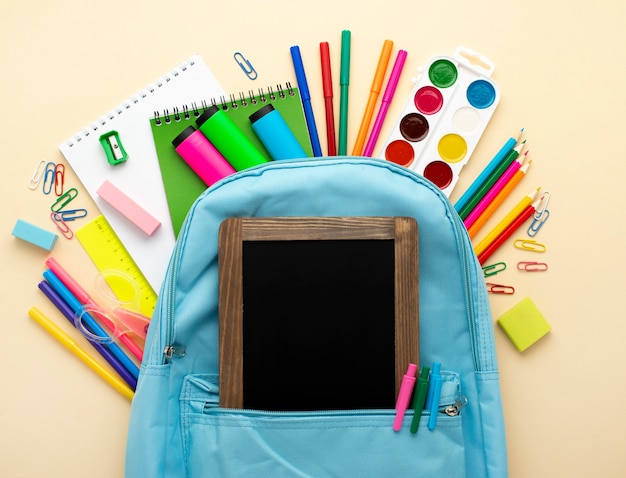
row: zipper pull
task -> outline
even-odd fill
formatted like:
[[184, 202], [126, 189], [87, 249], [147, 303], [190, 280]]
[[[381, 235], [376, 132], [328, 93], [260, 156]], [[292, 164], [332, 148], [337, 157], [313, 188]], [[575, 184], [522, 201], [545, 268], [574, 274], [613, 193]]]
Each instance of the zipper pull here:
[[459, 395], [456, 400], [454, 404], [445, 407], [443, 411], [446, 415], [451, 416], [457, 416], [462, 408], [468, 403], [468, 399], [463, 395]]
[[175, 357], [181, 358], [185, 356], [186, 354], [186, 348], [184, 347], [177, 347], [173, 345], [170, 345], [166, 346], [163, 352], [165, 356], [168, 360], [172, 359], [172, 357], [177, 356]]

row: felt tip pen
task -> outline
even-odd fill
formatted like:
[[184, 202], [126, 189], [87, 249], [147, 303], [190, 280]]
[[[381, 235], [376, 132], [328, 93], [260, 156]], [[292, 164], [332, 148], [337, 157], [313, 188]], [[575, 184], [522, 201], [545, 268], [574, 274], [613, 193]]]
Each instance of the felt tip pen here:
[[422, 367], [416, 386], [414, 394], [414, 399], [412, 405], [414, 413], [410, 428], [411, 433], [417, 433], [422, 413], [428, 392], [430, 367]]
[[340, 114], [339, 127], [338, 150], [338, 155], [347, 155], [348, 124], [349, 85], [350, 79], [350, 66], [351, 44], [351, 32], [348, 30], [342, 30], [341, 52], [340, 75]]
[[434, 430], [437, 421], [437, 417], [439, 410], [439, 402], [442, 386], [442, 378], [440, 374], [441, 363], [437, 362], [434, 362], [430, 376], [428, 391], [427, 402], [430, 413], [428, 425], [429, 430]]
[[320, 53], [322, 81], [326, 118], [327, 142], [327, 154], [334, 157], [337, 153], [333, 99], [332, 74], [330, 59], [329, 45], [328, 42], [320, 42]]
[[322, 153], [316, 124], [311, 101], [309, 89], [299, 46], [295, 45], [290, 48], [291, 55], [297, 82], [300, 94], [304, 113], [314, 156], [321, 157]]
[[[137, 380], [102, 343], [90, 342], [92, 346], [133, 390], [136, 388]], [[75, 326], [74, 321], [74, 312], [69, 306], [45, 279], [39, 283], [38, 287], [44, 294], [72, 325]]]
[[112, 374], [107, 370], [82, 348], [67, 334], [55, 324], [36, 307], [31, 307], [28, 312], [29, 316], [34, 320], [51, 335], [99, 375], [126, 398], [132, 400], [134, 393], [128, 386]]
[[399, 431], [402, 427], [405, 414], [408, 407], [416, 380], [415, 374], [417, 370], [417, 365], [410, 363], [408, 366], [407, 371], [403, 378], [397, 400], [395, 410], [396, 410], [396, 414], [393, 426], [394, 431]]
[[397, 55], [396, 59], [381, 101], [381, 105], [376, 118], [369, 137], [363, 152], [363, 155], [368, 157], [372, 156], [376, 144], [393, 97], [405, 63], [408, 51], [400, 50]]
[[[44, 277], [51, 286], [62, 298], [69, 306], [75, 315], [82, 312], [83, 308], [79, 301], [52, 271], [48, 269], [43, 274]], [[139, 369], [135, 363], [131, 360], [117, 344], [111, 340], [105, 346], [116, 358], [131, 374], [137, 380], [139, 373]], [[93, 334], [108, 339], [108, 335], [93, 317], [88, 313], [81, 314], [86, 325]]]

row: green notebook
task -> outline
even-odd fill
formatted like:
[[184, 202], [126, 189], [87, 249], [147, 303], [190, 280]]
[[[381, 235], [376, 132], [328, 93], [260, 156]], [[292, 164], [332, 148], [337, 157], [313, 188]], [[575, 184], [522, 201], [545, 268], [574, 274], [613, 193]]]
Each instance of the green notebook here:
[[285, 89], [279, 84], [276, 90], [270, 87], [260, 90], [256, 96], [252, 90], [247, 94], [241, 93], [237, 96], [231, 94], [229, 99], [223, 97], [205, 102], [201, 105], [194, 104], [178, 106], [170, 110], [157, 111], [150, 120], [151, 127], [174, 232], [177, 237], [188, 211], [199, 195], [208, 187], [173, 149], [172, 140], [188, 126], [196, 126], [195, 121], [203, 112], [205, 108], [213, 104], [217, 105], [226, 112], [267, 159], [271, 161], [271, 157], [253, 130], [249, 119], [250, 115], [270, 102], [278, 110], [309, 157], [313, 155], [301, 101], [299, 90], [287, 83]]

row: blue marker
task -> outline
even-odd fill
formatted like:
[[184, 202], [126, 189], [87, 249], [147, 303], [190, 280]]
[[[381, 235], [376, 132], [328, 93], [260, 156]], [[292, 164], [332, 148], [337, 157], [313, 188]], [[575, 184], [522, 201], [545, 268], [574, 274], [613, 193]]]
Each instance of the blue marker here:
[[275, 109], [273, 105], [268, 104], [258, 110], [249, 116], [252, 127], [274, 161], [275, 160], [301, 158], [305, 158], [307, 155], [278, 110]]
[[430, 375], [426, 408], [427, 406], [430, 411], [428, 426], [429, 430], [435, 430], [439, 406], [439, 399], [441, 394], [442, 382], [442, 378], [440, 374], [441, 363], [437, 362], [434, 362]]
[[311, 103], [309, 90], [299, 46], [291, 46], [290, 50], [296, 76], [296, 80], [300, 91], [303, 108], [310, 138], [314, 156], [321, 157], [322, 155], [321, 147]]

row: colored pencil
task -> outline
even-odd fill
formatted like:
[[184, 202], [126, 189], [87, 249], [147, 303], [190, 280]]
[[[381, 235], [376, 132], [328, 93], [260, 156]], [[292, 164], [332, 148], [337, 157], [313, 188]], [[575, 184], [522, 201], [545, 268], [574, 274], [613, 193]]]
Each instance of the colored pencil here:
[[476, 191], [467, 203], [459, 212], [460, 216], [464, 221], [484, 196], [486, 195], [489, 190], [504, 173], [507, 169], [519, 156], [525, 145], [525, 140], [516, 145], [504, 158], [497, 166], [492, 173], [488, 176], [480, 187]]
[[478, 256], [479, 263], [482, 265], [516, 230], [534, 214], [541, 200], [538, 200], [528, 206], [511, 222], [504, 229]]
[[469, 201], [490, 175], [506, 156], [515, 146], [519, 142], [520, 142], [525, 128], [522, 128], [517, 137], [510, 137], [492, 159], [484, 169], [454, 205], [454, 206], [458, 213]]
[[479, 256], [505, 229], [512, 222], [530, 205], [534, 202], [540, 189], [541, 188], [536, 188], [536, 189], [528, 193], [485, 237], [485, 238], [474, 247], [475, 254]]
[[68, 349], [119, 392], [128, 399], [132, 400], [134, 393], [126, 384], [112, 374], [83, 349], [68, 335], [47, 317], [36, 307], [31, 307], [28, 312], [30, 317], [38, 323], [57, 340]]
[[393, 47], [393, 41], [389, 40], [385, 40], [380, 55], [373, 80], [371, 85], [370, 92], [363, 116], [352, 153], [353, 156], [362, 155], [365, 142], [377, 100], [383, 84], [384, 78]]
[[468, 232], [470, 239], [473, 239], [477, 233], [484, 225], [521, 180], [523, 179], [532, 163], [532, 160], [528, 160], [518, 169], [510, 180], [497, 194], [469, 227]]

